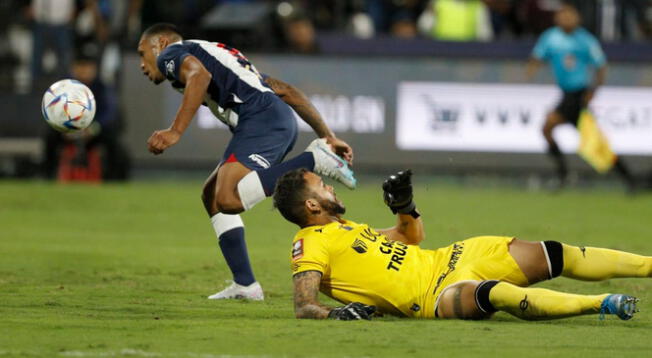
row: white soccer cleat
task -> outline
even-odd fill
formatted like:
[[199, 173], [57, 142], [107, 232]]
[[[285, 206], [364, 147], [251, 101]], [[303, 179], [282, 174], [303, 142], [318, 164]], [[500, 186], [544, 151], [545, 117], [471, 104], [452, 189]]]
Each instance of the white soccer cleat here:
[[314, 172], [318, 174], [323, 175], [338, 181], [350, 189], [354, 189], [356, 186], [356, 180], [352, 171], [348, 166], [346, 161], [334, 153], [329, 145], [324, 138], [319, 138], [311, 142], [305, 151], [313, 153], [315, 163]]
[[208, 299], [243, 299], [256, 301], [260, 301], [264, 300], [264, 294], [261, 286], [257, 281], [248, 286], [244, 286], [240, 285], [235, 282], [231, 282], [233, 283], [221, 291], [208, 297]]

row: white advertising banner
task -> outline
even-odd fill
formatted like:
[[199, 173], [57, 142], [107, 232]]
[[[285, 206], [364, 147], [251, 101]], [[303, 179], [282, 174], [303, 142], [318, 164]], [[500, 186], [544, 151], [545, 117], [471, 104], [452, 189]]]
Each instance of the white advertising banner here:
[[[546, 146], [541, 131], [547, 112], [554, 108], [560, 98], [561, 93], [556, 87], [547, 85], [484, 84], [465, 83], [401, 82], [398, 89], [396, 136], [397, 147], [402, 150], [490, 151], [495, 152], [545, 152]], [[600, 88], [590, 107], [602, 129], [616, 153], [644, 155], [652, 155], [652, 88], [638, 87], [605, 87]], [[564, 152], [575, 152], [578, 144], [578, 133], [570, 124], [556, 127], [554, 134]]]

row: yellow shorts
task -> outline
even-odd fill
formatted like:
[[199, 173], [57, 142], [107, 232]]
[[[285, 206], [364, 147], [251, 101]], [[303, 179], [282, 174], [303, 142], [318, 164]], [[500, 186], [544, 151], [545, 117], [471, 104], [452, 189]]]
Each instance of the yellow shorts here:
[[509, 252], [509, 244], [515, 239], [512, 237], [480, 236], [457, 242], [450, 246], [437, 250], [438, 262], [439, 269], [434, 281], [433, 298], [435, 302], [434, 307], [435, 311], [441, 292], [447, 287], [458, 282], [472, 280], [476, 281], [497, 280], [511, 283], [520, 286], [528, 286], [527, 279]]

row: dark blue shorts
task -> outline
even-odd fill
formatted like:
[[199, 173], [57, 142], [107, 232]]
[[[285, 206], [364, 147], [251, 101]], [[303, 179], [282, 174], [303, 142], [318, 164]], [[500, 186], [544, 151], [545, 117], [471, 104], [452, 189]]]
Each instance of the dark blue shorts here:
[[254, 103], [241, 105], [238, 112], [239, 119], [238, 124], [233, 130], [233, 135], [223, 155], [222, 162], [239, 162], [251, 170], [266, 169], [281, 162], [292, 149], [296, 141], [298, 132], [297, 125], [293, 112], [289, 106], [274, 94], [265, 93]]

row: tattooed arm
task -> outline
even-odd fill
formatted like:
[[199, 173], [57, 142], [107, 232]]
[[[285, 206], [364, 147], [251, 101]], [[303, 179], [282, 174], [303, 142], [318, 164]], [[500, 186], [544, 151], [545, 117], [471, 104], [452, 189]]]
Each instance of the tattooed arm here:
[[304, 93], [295, 87], [282, 81], [272, 77], [266, 77], [265, 82], [281, 99], [294, 109], [294, 110], [315, 132], [321, 138], [326, 138], [327, 142], [333, 147], [333, 150], [351, 165], [353, 158], [353, 150], [347, 143], [337, 138], [330, 128], [326, 124], [320, 114]]
[[423, 241], [425, 237], [425, 233], [421, 217], [415, 218], [411, 215], [407, 214], [397, 214], [397, 225], [394, 227], [386, 229], [379, 229], [378, 232], [388, 237], [388, 239], [402, 242], [408, 245], [419, 245], [421, 241]]
[[294, 287], [294, 305], [296, 318], [326, 319], [332, 309], [319, 303], [318, 300], [319, 287], [322, 274], [317, 271], [306, 271], [295, 274], [293, 277]]

